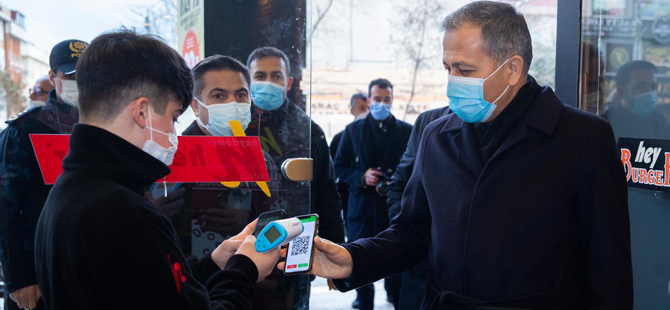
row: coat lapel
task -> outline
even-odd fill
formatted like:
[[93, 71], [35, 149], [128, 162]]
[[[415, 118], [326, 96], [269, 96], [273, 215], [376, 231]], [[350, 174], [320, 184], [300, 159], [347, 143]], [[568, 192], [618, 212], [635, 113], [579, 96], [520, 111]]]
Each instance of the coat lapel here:
[[483, 169], [483, 165], [473, 125], [465, 123], [456, 114], [451, 114], [440, 133], [443, 134], [453, 131], [458, 131], [453, 137], [454, 151], [458, 153], [469, 169], [477, 178], [481, 173]]

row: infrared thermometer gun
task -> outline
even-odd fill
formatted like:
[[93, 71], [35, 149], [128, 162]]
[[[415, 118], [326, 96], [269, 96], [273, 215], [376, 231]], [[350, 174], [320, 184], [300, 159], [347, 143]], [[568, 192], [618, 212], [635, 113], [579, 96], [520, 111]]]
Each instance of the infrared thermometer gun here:
[[292, 218], [274, 221], [268, 224], [260, 233], [255, 243], [255, 247], [258, 252], [261, 253], [269, 251], [277, 247], [287, 244], [302, 233], [304, 229], [302, 222], [297, 218]]

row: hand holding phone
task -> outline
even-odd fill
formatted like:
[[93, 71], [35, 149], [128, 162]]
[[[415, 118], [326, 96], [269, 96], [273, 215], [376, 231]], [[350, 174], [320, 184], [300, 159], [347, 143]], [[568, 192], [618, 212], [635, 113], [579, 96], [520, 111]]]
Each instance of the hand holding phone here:
[[310, 214], [297, 217], [302, 223], [304, 228], [302, 233], [288, 244], [286, 259], [284, 270], [285, 274], [290, 275], [294, 274], [307, 273], [311, 272], [314, 253], [314, 238], [317, 232], [319, 220], [318, 214]]

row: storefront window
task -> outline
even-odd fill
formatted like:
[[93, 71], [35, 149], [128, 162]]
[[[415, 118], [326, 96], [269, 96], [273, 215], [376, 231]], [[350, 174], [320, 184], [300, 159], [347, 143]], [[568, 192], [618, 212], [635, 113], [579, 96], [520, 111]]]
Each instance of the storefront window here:
[[[582, 43], [579, 109], [600, 115], [610, 122], [622, 153], [622, 160], [627, 171], [635, 297], [635, 309], [667, 309], [670, 305], [670, 227], [670, 199], [665, 182], [664, 172], [657, 173], [667, 162], [665, 157], [658, 157], [656, 161], [651, 161], [651, 154], [645, 164], [644, 154], [650, 149], [659, 153], [669, 152], [670, 126], [668, 122], [670, 115], [670, 0], [588, 0], [582, 2], [582, 22], [581, 39]], [[627, 158], [628, 151], [632, 158]]]

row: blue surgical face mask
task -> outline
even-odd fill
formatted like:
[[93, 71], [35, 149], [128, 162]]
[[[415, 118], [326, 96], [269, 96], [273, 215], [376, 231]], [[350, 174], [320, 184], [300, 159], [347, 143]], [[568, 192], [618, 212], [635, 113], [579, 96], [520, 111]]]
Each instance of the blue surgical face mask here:
[[250, 108], [250, 103], [242, 103], [232, 102], [228, 103], [214, 104], [208, 106], [196, 98], [200, 106], [208, 111], [208, 122], [205, 126], [200, 117], [196, 118], [196, 122], [214, 136], [233, 136], [233, 132], [229, 123], [231, 121], [239, 121], [245, 131], [251, 119]]
[[371, 104], [370, 109], [370, 113], [373, 117], [374, 119], [379, 121], [384, 120], [389, 117], [391, 108], [391, 104], [387, 104], [382, 102], [374, 102], [374, 100]]
[[273, 111], [278, 109], [283, 104], [284, 98], [284, 88], [274, 83], [270, 82], [262, 81], [257, 82], [252, 82], [251, 87], [251, 94], [255, 105], [259, 108], [264, 111]]
[[651, 115], [655, 109], [658, 103], [658, 92], [656, 91], [646, 93], [642, 94], [633, 97], [634, 101], [633, 107], [630, 111], [634, 114], [643, 117], [647, 117]]
[[450, 109], [465, 122], [470, 123], [486, 122], [490, 118], [497, 106], [495, 104], [506, 92], [509, 88], [509, 85], [499, 97], [491, 103], [487, 102], [484, 98], [484, 82], [498, 72], [509, 60], [509, 59], [485, 79], [477, 78], [460, 77], [449, 75], [449, 81], [446, 95], [448, 96]]

